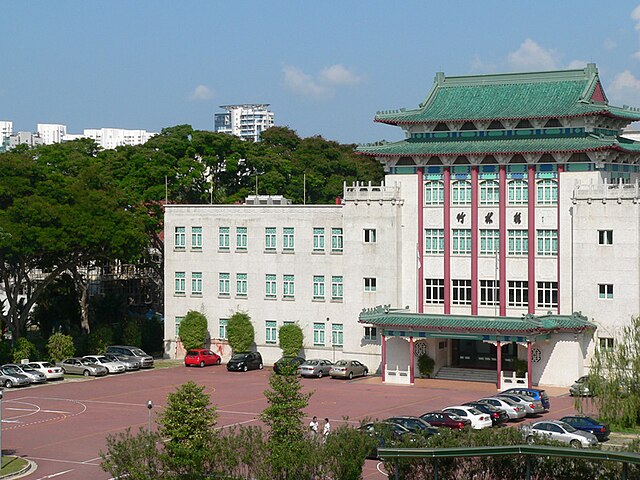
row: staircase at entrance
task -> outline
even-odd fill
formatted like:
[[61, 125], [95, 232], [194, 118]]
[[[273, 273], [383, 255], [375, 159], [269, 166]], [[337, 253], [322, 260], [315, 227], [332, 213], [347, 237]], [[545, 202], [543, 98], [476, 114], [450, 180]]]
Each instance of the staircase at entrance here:
[[436, 379], [450, 380], [467, 381], [490, 383], [497, 383], [497, 372], [495, 371], [478, 369], [472, 369], [453, 367], [441, 367], [440, 369], [434, 377]]

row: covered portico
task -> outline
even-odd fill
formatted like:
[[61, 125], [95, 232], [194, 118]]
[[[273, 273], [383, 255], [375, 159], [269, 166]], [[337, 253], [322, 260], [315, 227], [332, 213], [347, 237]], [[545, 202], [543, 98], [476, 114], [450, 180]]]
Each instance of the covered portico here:
[[[532, 372], [535, 354], [537, 360], [544, 355], [540, 352], [553, 341], [555, 337], [578, 344], [585, 331], [595, 330], [595, 325], [589, 322], [582, 314], [564, 315], [551, 314], [536, 316], [529, 314], [518, 317], [430, 314], [411, 313], [406, 310], [392, 309], [388, 306], [379, 306], [371, 309], [364, 309], [359, 316], [359, 323], [376, 327], [382, 332], [381, 342], [382, 368], [383, 382], [406, 384], [413, 384], [416, 374], [416, 345], [424, 345], [424, 340], [430, 341], [432, 345], [446, 346], [453, 340], [475, 341], [495, 346], [496, 359], [490, 358], [497, 373], [497, 387], [501, 389], [501, 379], [503, 367], [503, 351], [506, 345], [517, 345], [516, 354], [518, 349], [525, 349], [527, 366], [526, 383], [530, 389], [534, 383]], [[447, 350], [447, 355], [436, 360], [436, 368], [451, 365], [451, 351]]]

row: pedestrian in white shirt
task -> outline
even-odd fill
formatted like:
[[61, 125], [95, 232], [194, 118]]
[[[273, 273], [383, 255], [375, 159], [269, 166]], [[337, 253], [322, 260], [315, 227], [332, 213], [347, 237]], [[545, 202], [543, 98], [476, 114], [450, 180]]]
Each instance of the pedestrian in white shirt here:
[[325, 418], [324, 421], [325, 421], [323, 429], [323, 442], [326, 442], [326, 440], [331, 430], [331, 426], [328, 418]]
[[317, 418], [318, 417], [314, 416], [311, 421], [309, 425], [309, 429], [310, 429], [312, 435], [315, 436], [318, 434], [319, 422], [318, 424]]

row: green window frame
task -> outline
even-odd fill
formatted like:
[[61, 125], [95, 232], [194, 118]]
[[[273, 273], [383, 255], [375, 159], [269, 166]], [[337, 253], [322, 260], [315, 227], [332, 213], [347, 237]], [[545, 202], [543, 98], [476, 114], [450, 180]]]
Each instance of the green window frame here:
[[313, 276], [313, 300], [325, 300], [325, 276]]
[[471, 203], [472, 191], [471, 182], [464, 180], [457, 180], [452, 183], [451, 189], [452, 201], [452, 205], [470, 205]]
[[331, 249], [332, 253], [343, 253], [343, 228], [332, 228], [332, 239]]
[[471, 254], [471, 229], [452, 229], [452, 254], [463, 255], [467, 255]]
[[265, 296], [268, 298], [276, 298], [277, 294], [277, 282], [275, 274], [266, 274], [265, 281]]
[[495, 229], [480, 229], [480, 255], [493, 255], [498, 253], [499, 249], [499, 230]]
[[239, 250], [246, 251], [248, 244], [248, 234], [247, 227], [236, 227], [236, 249]]
[[598, 284], [599, 295], [599, 299], [613, 299], [613, 284]]
[[246, 297], [247, 295], [248, 286], [247, 273], [236, 273], [236, 295], [239, 297]]
[[266, 321], [265, 326], [265, 336], [267, 344], [275, 344], [277, 341], [277, 325], [276, 321]]
[[294, 242], [295, 236], [294, 231], [294, 227], [284, 227], [283, 230], [283, 251], [294, 251]]
[[203, 291], [202, 290], [203, 283], [202, 282], [202, 272], [192, 272], [191, 279], [191, 294], [194, 295], [202, 295]]
[[295, 284], [294, 275], [283, 275], [283, 298], [289, 299], [294, 298], [295, 294]]
[[480, 183], [480, 205], [495, 205], [499, 204], [499, 182], [494, 180], [485, 180]]
[[230, 294], [230, 274], [228, 273], [219, 273], [219, 283], [218, 294], [222, 296], [229, 296]]
[[174, 241], [175, 243], [174, 247], [177, 249], [185, 249], [186, 247], [186, 228], [183, 226], [176, 226], [175, 229]]
[[220, 320], [219, 318], [219, 339], [227, 340], [227, 331], [228, 319], [224, 318], [225, 319], [221, 318]]
[[508, 255], [528, 255], [528, 231], [523, 229], [515, 229], [513, 230], [508, 230]]
[[202, 248], [202, 227], [198, 226], [195, 226], [191, 228], [191, 248], [195, 250], [201, 250]]
[[343, 291], [344, 287], [343, 282], [343, 276], [332, 276], [332, 286], [331, 284], [332, 292], [332, 301], [343, 301]]
[[528, 188], [528, 182], [524, 180], [520, 179], [515, 179], [508, 182], [508, 205], [524, 205], [528, 204], [529, 189]]
[[332, 346], [337, 347], [341, 347], [344, 345], [344, 341], [343, 324], [332, 324]]
[[265, 227], [265, 251], [275, 251], [277, 247], [276, 227]]
[[184, 318], [184, 316], [176, 316], [175, 319], [175, 337], [178, 338], [179, 338], [179, 333], [180, 325]]
[[364, 277], [364, 291], [367, 292], [376, 292], [377, 288], [377, 278], [373, 277]]
[[225, 251], [229, 250], [230, 246], [230, 228], [228, 227], [219, 227], [219, 243], [218, 248], [221, 250], [225, 250]]
[[425, 205], [444, 205], [444, 183], [441, 181], [433, 181], [428, 181], [425, 183], [424, 196], [424, 201]]
[[184, 272], [175, 272], [175, 285], [174, 294], [179, 295], [184, 295], [186, 292], [186, 273]]
[[314, 227], [313, 230], [313, 252], [324, 252], [325, 248], [325, 229], [321, 227]]
[[557, 230], [537, 230], [536, 236], [537, 244], [537, 255], [544, 256], [557, 256], [558, 250], [558, 234]]
[[536, 187], [536, 197], [538, 205], [557, 205], [558, 197], [558, 184], [556, 180], [549, 179], [545, 179], [537, 182]]
[[325, 323], [313, 323], [313, 334], [314, 346], [325, 346]]
[[425, 229], [425, 241], [424, 246], [425, 254], [444, 254], [444, 229]]

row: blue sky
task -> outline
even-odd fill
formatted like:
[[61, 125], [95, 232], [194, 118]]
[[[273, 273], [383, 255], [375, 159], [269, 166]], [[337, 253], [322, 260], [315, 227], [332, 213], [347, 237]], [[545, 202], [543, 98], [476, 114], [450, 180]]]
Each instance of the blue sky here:
[[270, 103], [278, 125], [287, 125], [303, 136], [318, 135], [347, 144], [402, 138], [400, 129], [372, 123], [376, 110], [416, 107], [425, 97], [438, 70], [453, 75], [574, 68], [595, 61], [611, 104], [640, 106], [640, 7], [638, 1], [477, 1], [299, 1], [147, 1], [36, 1], [12, 0], [3, 2], [0, 78], [0, 120], [13, 120], [15, 130], [35, 130], [37, 123], [65, 123], [72, 134], [87, 128], [113, 127], [155, 130], [185, 122], [199, 129], [213, 129], [213, 113], [221, 111], [218, 105], [240, 103]]

